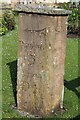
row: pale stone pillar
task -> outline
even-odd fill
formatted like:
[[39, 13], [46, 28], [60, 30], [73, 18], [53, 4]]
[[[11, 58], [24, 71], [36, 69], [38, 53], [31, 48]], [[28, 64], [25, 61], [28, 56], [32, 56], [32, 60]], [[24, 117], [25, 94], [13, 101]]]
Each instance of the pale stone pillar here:
[[33, 115], [45, 116], [50, 115], [55, 109], [60, 108], [60, 102], [62, 97], [62, 93], [64, 84], [64, 63], [65, 59], [66, 43], [66, 24], [67, 18], [69, 11], [67, 11], [60, 9], [51, 8], [48, 6], [40, 6], [36, 5], [32, 6], [32, 5], [20, 5], [20, 4], [16, 6], [15, 10], [20, 11], [19, 18], [19, 39], [18, 58], [18, 66], [17, 85], [17, 108], [20, 110]]

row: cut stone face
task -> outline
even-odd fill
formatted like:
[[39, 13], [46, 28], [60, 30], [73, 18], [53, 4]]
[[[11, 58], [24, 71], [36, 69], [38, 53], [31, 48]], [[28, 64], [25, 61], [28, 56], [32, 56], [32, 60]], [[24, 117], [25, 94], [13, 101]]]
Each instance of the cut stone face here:
[[67, 15], [46, 15], [21, 12], [19, 15], [19, 39], [18, 58], [18, 65], [17, 84], [17, 104], [18, 109], [29, 113], [30, 114], [43, 116], [50, 115], [55, 109], [60, 107], [61, 96], [64, 83], [64, 65], [66, 46], [66, 27]]

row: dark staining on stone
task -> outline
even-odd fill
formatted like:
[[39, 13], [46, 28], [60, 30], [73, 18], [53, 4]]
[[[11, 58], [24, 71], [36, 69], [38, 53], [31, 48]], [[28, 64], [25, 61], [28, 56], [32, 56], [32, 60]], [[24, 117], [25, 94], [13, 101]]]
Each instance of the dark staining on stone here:
[[35, 56], [34, 56], [30, 54], [27, 59], [28, 59], [28, 63], [30, 64], [27, 65], [31, 65], [35, 63]]
[[27, 43], [23, 42], [25, 41], [21, 41], [25, 49], [26, 50], [31, 48], [32, 50], [33, 48], [38, 49], [36, 48], [41, 49], [42, 48], [42, 44], [34, 43], [35, 44]]
[[36, 87], [36, 84], [33, 85]]
[[51, 47], [51, 43], [49, 43], [49, 47]]
[[42, 67], [43, 69], [43, 64]]
[[25, 29], [26, 31], [35, 32], [40, 32], [46, 30], [46, 28], [41, 28], [43, 29], [35, 29], [29, 30], [31, 29]]
[[30, 4], [32, 3], [30, 2], [29, 2]]

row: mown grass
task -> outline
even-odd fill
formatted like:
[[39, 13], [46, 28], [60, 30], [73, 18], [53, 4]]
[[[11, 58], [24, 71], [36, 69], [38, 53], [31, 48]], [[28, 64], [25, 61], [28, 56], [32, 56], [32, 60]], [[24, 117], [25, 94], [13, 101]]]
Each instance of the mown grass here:
[[[2, 110], [3, 118], [22, 118], [11, 106], [15, 104], [15, 101], [13, 92], [15, 92], [15, 84], [12, 83], [14, 82], [13, 79], [17, 80], [16, 79], [16, 62], [17, 58], [18, 40], [18, 25], [16, 25], [16, 29], [8, 33], [2, 37], [2, 51], [3, 49], [2, 58], [2, 91]], [[50, 117], [55, 119], [60, 118], [58, 119], [66, 118], [76, 118], [74, 117], [79, 116], [79, 112], [78, 108], [79, 104], [79, 83], [78, 83], [80, 78], [79, 77], [80, 75], [78, 73], [78, 45], [79, 39], [77, 38], [72, 38], [74, 39], [68, 38], [66, 42], [67, 44], [66, 52], [65, 69], [65, 74], [64, 78], [65, 80], [65, 89], [64, 102], [64, 106], [66, 110], [66, 112], [65, 112], [61, 114], [61, 113], [57, 115], [53, 116]], [[10, 66], [11, 64], [13, 69], [11, 71], [10, 68], [11, 68]], [[18, 22], [18, 19], [16, 19], [17, 24]]]
[[[2, 80], [1, 82], [2, 78], [2, 73], [1, 64], [0, 65], [0, 120], [2, 116], [2, 111], [1, 113], [2, 109]], [[0, 63], [3, 63], [2, 62], [2, 38], [0, 38]]]

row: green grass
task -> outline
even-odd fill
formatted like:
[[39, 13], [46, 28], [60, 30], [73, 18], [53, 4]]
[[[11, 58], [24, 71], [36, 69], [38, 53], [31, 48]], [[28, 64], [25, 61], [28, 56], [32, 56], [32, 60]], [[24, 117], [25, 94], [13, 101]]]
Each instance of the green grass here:
[[[2, 80], [1, 82], [2, 78], [2, 73], [1, 64], [0, 67], [0, 120], [2, 116], [1, 112], [2, 114], [1, 109], [2, 111]], [[2, 38], [0, 38], [0, 63], [2, 63]]]
[[3, 85], [2, 90], [3, 94], [2, 99], [3, 115], [4, 118], [17, 117], [19, 117], [18, 113], [17, 115], [16, 112], [11, 109], [11, 105], [13, 105], [15, 103], [13, 93], [13, 89], [12, 82], [10, 74], [10, 71], [8, 63], [9, 63], [16, 60], [17, 58], [17, 50], [18, 40], [18, 36], [17, 38], [18, 34], [17, 32], [18, 30], [17, 26], [18, 27], [17, 25], [15, 29], [15, 30], [12, 31], [7, 33], [7, 34], [3, 36], [2, 41], [2, 47], [3, 51], [2, 58], [2, 87]]
[[[2, 57], [2, 87], [3, 85], [2, 92], [3, 92], [2, 99], [2, 110], [3, 118], [20, 118], [22, 117], [11, 108], [11, 105], [15, 104], [15, 101], [13, 93], [13, 80], [12, 82], [13, 76], [16, 80], [15, 73], [16, 75], [15, 67], [17, 58], [18, 40], [18, 27], [17, 24], [15, 30], [12, 31], [8, 33], [2, 37], [2, 48], [3, 52]], [[73, 118], [79, 115], [78, 107], [79, 103], [78, 101], [79, 97], [79, 93], [78, 95], [79, 90], [78, 87], [79, 89], [78, 79], [79, 81], [78, 68], [78, 43], [79, 39], [75, 38], [74, 39], [70, 39], [68, 38], [66, 42], [67, 42], [66, 54], [65, 69], [65, 77], [64, 75], [65, 81], [65, 88], [64, 103], [64, 107], [68, 110], [62, 114], [60, 114], [56, 116], [50, 116], [56, 119], [57, 118]], [[12, 65], [13, 71], [10, 71], [10, 65]], [[15, 20], [17, 20], [16, 22], [18, 23], [18, 19]], [[11, 64], [14, 63], [13, 65]]]

